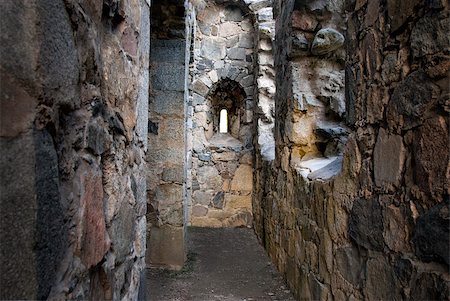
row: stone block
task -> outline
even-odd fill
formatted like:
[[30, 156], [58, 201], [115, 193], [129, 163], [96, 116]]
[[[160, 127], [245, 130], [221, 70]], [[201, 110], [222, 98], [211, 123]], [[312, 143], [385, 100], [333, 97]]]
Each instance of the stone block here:
[[344, 43], [345, 39], [343, 35], [339, 32], [331, 28], [325, 28], [318, 31], [315, 36], [311, 46], [311, 53], [315, 55], [323, 55], [334, 51], [341, 47]]
[[121, 263], [125, 261], [127, 257], [131, 252], [135, 238], [135, 225], [136, 215], [133, 207], [126, 200], [122, 200], [122, 204], [118, 211], [118, 213], [112, 221], [111, 226], [109, 230], [110, 238], [112, 243], [112, 247], [117, 263]]
[[95, 122], [93, 122], [89, 124], [87, 131], [87, 138], [86, 140], [87, 148], [92, 151], [93, 154], [97, 155], [101, 155], [105, 150], [108, 147], [107, 142], [107, 136], [106, 138], [107, 132], [102, 126]]
[[147, 257], [146, 255], [147, 264], [151, 266], [163, 267], [176, 270], [180, 270], [183, 266], [186, 259], [184, 228], [182, 227], [174, 227], [166, 225], [161, 227], [152, 227], [149, 232], [148, 242]]
[[208, 208], [204, 206], [196, 205], [192, 207], [192, 212], [191, 212], [193, 217], [201, 217], [206, 216], [208, 212]]
[[201, 51], [202, 56], [213, 61], [220, 60], [226, 57], [226, 43], [224, 39], [216, 38], [205, 38], [202, 42]]
[[244, 88], [246, 88], [252, 85], [253, 85], [254, 81], [254, 77], [253, 75], [249, 75], [245, 77], [238, 83]]
[[383, 235], [387, 246], [392, 250], [396, 252], [405, 252], [409, 251], [408, 243], [409, 237], [407, 230], [408, 229], [406, 217], [402, 215], [401, 209], [393, 205], [389, 205], [384, 211], [384, 231]]
[[252, 206], [251, 195], [242, 196], [229, 194], [227, 193], [224, 198], [225, 208], [226, 211], [232, 211], [236, 209], [245, 208], [251, 209]]
[[292, 47], [290, 55], [290, 57], [297, 57], [306, 56], [309, 52], [310, 47], [310, 43], [304, 34], [300, 33], [295, 33], [292, 37]]
[[155, 196], [155, 201], [158, 202], [158, 207], [162, 209], [165, 208], [169, 208], [169, 210], [172, 205], [178, 204], [176, 203], [181, 204], [183, 200], [183, 192], [182, 185], [176, 184], [163, 184], [158, 186], [156, 189]]
[[449, 177], [448, 170], [448, 164], [444, 164], [449, 161], [449, 146], [450, 142], [448, 126], [449, 126], [444, 117], [437, 117], [427, 120], [415, 133], [413, 143], [414, 173], [415, 182], [427, 196], [425, 199], [428, 206], [435, 204], [435, 200], [441, 200], [445, 195], [448, 190]]
[[387, 10], [391, 25], [391, 32], [394, 32], [400, 28], [414, 12], [414, 7], [422, 2], [419, 0], [403, 1], [391, 0], [387, 0]]
[[237, 191], [248, 192], [252, 191], [253, 185], [253, 168], [249, 165], [241, 164], [236, 171], [234, 175], [233, 179], [231, 183], [231, 190], [233, 191]]
[[23, 132], [31, 128], [35, 117], [35, 113], [37, 102], [35, 98], [30, 96], [26, 90], [13, 82], [5, 72], [2, 72], [1, 78], [0, 101], [0, 137], [14, 137]]
[[390, 185], [399, 186], [406, 156], [406, 150], [404, 146], [402, 137], [397, 135], [389, 135], [387, 131], [380, 127], [380, 129], [374, 151], [374, 175], [376, 186]]
[[421, 124], [425, 118], [429, 116], [431, 111], [436, 107], [439, 89], [434, 83], [432, 83], [425, 73], [421, 71], [415, 71], [410, 74], [401, 82], [396, 86], [392, 94], [391, 99], [387, 107], [386, 116], [388, 124], [391, 128], [406, 129], [410, 129]]
[[318, 22], [315, 18], [313, 14], [309, 14], [304, 11], [299, 10], [295, 10], [292, 14], [292, 27], [295, 29], [306, 31], [314, 32], [318, 24]]
[[244, 14], [241, 9], [237, 6], [227, 6], [224, 13], [225, 15], [225, 21], [229, 21], [238, 22], [242, 21], [244, 18]]
[[212, 202], [213, 207], [219, 209], [223, 209], [224, 201], [224, 192], [221, 191], [216, 194], [213, 199]]
[[249, 49], [253, 49], [254, 47], [254, 41], [255, 39], [253, 34], [245, 33], [239, 35], [239, 47]]
[[214, 166], [203, 166], [198, 169], [197, 174], [197, 178], [201, 188], [202, 189], [220, 190], [222, 186], [222, 179], [219, 174], [217, 170]]
[[391, 265], [384, 257], [379, 256], [374, 258], [370, 258], [367, 262], [366, 273], [366, 281], [365, 286], [364, 293], [368, 300], [401, 300], [400, 288], [396, 286], [396, 283]]
[[245, 211], [240, 211], [228, 218], [223, 222], [223, 227], [251, 227], [253, 221], [253, 217], [250, 211], [244, 210]]
[[206, 206], [210, 205], [212, 198], [213, 200], [214, 191], [212, 190], [203, 191], [201, 190], [195, 190], [192, 197], [193, 200], [192, 201], [193, 204], [198, 204]]
[[232, 22], [225, 22], [221, 24], [220, 27], [219, 33], [221, 37], [231, 37], [229, 36], [237, 35], [242, 31], [241, 27], [237, 24]]
[[204, 97], [208, 94], [209, 90], [208, 86], [201, 81], [200, 80], [196, 80], [192, 85], [192, 90], [197, 93], [201, 96]]
[[350, 216], [348, 234], [353, 241], [367, 249], [378, 251], [382, 251], [384, 247], [383, 228], [383, 215], [382, 208], [378, 201], [374, 199], [357, 199], [353, 204]]
[[232, 48], [228, 50], [228, 58], [232, 60], [242, 60], [242, 61], [246, 59], [246, 49], [244, 48]]
[[450, 239], [449, 222], [450, 218], [449, 211], [449, 200], [447, 199], [446, 201], [433, 207], [419, 217], [415, 226], [412, 240], [414, 244], [416, 255], [422, 260], [428, 262], [434, 261], [447, 264], [447, 266], [450, 266], [450, 260], [449, 256], [450, 252]]
[[233, 48], [238, 46], [241, 47], [238, 43], [239, 43], [239, 36], [237, 35], [229, 37], [228, 37], [226, 41], [226, 44], [227, 48]]
[[355, 286], [361, 285], [362, 279], [363, 267], [363, 263], [360, 255], [357, 248], [352, 246], [348, 246], [350, 247], [345, 247], [341, 248], [336, 251], [336, 257], [337, 269], [345, 279]]

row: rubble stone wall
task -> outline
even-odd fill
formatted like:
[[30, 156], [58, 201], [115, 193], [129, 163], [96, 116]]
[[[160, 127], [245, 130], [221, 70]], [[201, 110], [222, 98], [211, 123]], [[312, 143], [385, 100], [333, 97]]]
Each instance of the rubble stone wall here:
[[52, 0], [2, 1], [0, 5], [1, 41], [0, 51], [1, 93], [0, 173], [1, 181], [0, 222], [1, 260], [0, 299], [101, 300], [136, 300], [144, 264], [146, 217], [146, 204], [145, 155], [147, 144], [148, 69], [150, 24], [149, 1], [139, 0], [116, 1]]
[[[245, 1], [231, 0], [227, 1], [193, 1], [196, 11], [193, 40], [191, 70], [191, 96], [189, 101], [187, 127], [188, 135], [188, 167], [187, 192], [191, 225], [219, 227], [250, 226], [252, 222], [251, 205], [253, 166], [255, 146], [269, 156], [273, 157], [274, 147], [272, 130], [273, 126], [273, 96], [275, 91], [272, 50], [273, 30], [272, 1], [251, 0]], [[229, 133], [219, 134], [219, 114], [221, 109], [228, 109]]]
[[[285, 276], [290, 287], [299, 299], [326, 300], [385, 300], [400, 299], [423, 300], [445, 300], [449, 298], [449, 158], [449, 77], [448, 3], [444, 1], [360, 1], [334, 1], [275, 1], [274, 10], [276, 21], [275, 65], [277, 69], [276, 116], [275, 132], [276, 156], [273, 162], [264, 161], [257, 153], [253, 206], [256, 232], [279, 269]], [[312, 35], [318, 35], [321, 21], [305, 13], [305, 9], [319, 16], [328, 16], [339, 7], [347, 11], [345, 42], [346, 51], [345, 72], [345, 119], [350, 133], [345, 144], [342, 162], [319, 170], [320, 178], [306, 176], [291, 163], [296, 149], [289, 134], [295, 120], [291, 118], [298, 103], [296, 88], [308, 80], [308, 72], [296, 72], [299, 52], [312, 51], [314, 42]], [[309, 37], [299, 41], [298, 27], [316, 24]], [[330, 55], [318, 51], [317, 66], [326, 65]]]
[[[194, 226], [206, 226], [219, 227], [252, 225], [251, 213], [253, 132], [253, 116], [252, 111], [254, 104], [253, 96], [255, 79], [254, 74], [254, 44], [255, 40], [252, 16], [234, 3], [218, 4], [210, 0], [206, 6], [197, 10], [193, 44], [193, 59], [191, 71], [191, 79], [190, 124], [192, 136], [191, 155], [191, 168], [188, 172], [190, 177], [190, 223]], [[219, 133], [220, 112], [224, 108], [228, 114], [228, 133]]]

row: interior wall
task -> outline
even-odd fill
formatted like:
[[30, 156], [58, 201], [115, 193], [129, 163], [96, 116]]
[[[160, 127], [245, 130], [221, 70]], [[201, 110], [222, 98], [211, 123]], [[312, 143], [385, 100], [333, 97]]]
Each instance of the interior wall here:
[[[277, 69], [276, 117], [275, 126], [276, 156], [273, 162], [265, 162], [257, 153], [256, 190], [254, 201], [255, 230], [298, 298], [328, 300], [332, 299], [343, 300], [431, 299], [444, 300], [449, 298], [448, 265], [449, 244], [448, 203], [449, 198], [448, 111], [448, 65], [445, 60], [448, 49], [448, 6], [447, 2], [395, 1], [349, 1], [345, 4], [338, 1], [275, 1], [274, 7], [276, 18], [275, 64]], [[315, 178], [301, 173], [291, 162], [296, 155], [289, 132], [295, 120], [288, 118], [298, 104], [295, 91], [310, 75], [306, 72], [294, 72], [298, 53], [306, 50], [308, 56], [317, 56], [322, 60], [328, 60], [329, 54], [312, 53], [313, 42], [320, 29], [321, 20], [316, 17], [333, 15], [340, 6], [348, 12], [345, 37], [346, 53], [345, 73], [346, 89], [346, 123], [351, 129], [344, 151], [341, 172], [336, 176], [334, 165], [320, 170], [321, 178]], [[318, 21], [312, 34], [300, 42], [296, 33], [298, 26], [308, 26]], [[306, 8], [314, 14], [304, 14]]]
[[149, 148], [147, 159], [150, 168], [147, 170], [148, 192], [148, 238], [147, 263], [154, 266], [163, 266], [176, 269], [180, 269], [183, 265], [186, 257], [185, 246], [185, 227], [186, 223], [184, 214], [185, 178], [185, 116], [186, 70], [187, 66], [186, 43], [185, 5], [183, 1], [154, 1], [152, 8], [152, 24], [150, 60], [150, 100], [148, 120], [149, 128], [149, 136], [148, 140]]
[[1, 159], [0, 236], [1, 246], [0, 299], [74, 299], [85, 300], [118, 299], [137, 300], [140, 281], [143, 277], [145, 245], [146, 209], [145, 153], [147, 140], [149, 23], [149, 3], [145, 1], [85, 1], [81, 0], [47, 1], [1, 1], [0, 6], [1, 33], [0, 60], [1, 81], [0, 98], [1, 130], [0, 135]]
[[[189, 125], [192, 134], [191, 149], [191, 165], [188, 171], [190, 178], [190, 224], [194, 226], [227, 227], [252, 225], [251, 214], [253, 131], [254, 86], [255, 82], [254, 69], [254, 30], [252, 18], [232, 2], [221, 5], [209, 1], [206, 6], [197, 10], [193, 46], [193, 60], [190, 71], [192, 80], [191, 89]], [[221, 109], [228, 109], [229, 133], [219, 134], [219, 114]]]

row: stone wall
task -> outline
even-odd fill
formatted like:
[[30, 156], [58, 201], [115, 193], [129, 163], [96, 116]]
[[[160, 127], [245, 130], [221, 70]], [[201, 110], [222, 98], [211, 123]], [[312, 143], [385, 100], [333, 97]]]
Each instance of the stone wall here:
[[[424, 300], [447, 300], [449, 296], [449, 186], [449, 124], [448, 3], [444, 1], [348, 1], [345, 5], [338, 1], [314, 1], [305, 6], [305, 1], [275, 1], [274, 8], [276, 19], [275, 65], [277, 70], [276, 117], [275, 133], [276, 155], [274, 162], [266, 162], [258, 153], [253, 204], [256, 231], [271, 257], [286, 278], [290, 287], [299, 299], [328, 300], [384, 300], [401, 299]], [[296, 149], [289, 134], [295, 120], [291, 118], [298, 104], [297, 89], [308, 76], [308, 72], [295, 72], [299, 52], [312, 50], [313, 34], [318, 35], [321, 21], [310, 17], [308, 10], [319, 16], [327, 16], [343, 8], [347, 10], [345, 81], [346, 111], [341, 116], [351, 129], [344, 150], [340, 173], [335, 176], [336, 165], [319, 170], [322, 177], [305, 176], [292, 162]], [[302, 26], [311, 26], [315, 29], [301, 41], [296, 31]], [[320, 67], [329, 59], [329, 55], [317, 53]]]
[[160, 265], [176, 269], [183, 267], [185, 257], [184, 234], [184, 201], [185, 165], [185, 117], [186, 65], [185, 9], [183, 1], [155, 1], [152, 5], [151, 31], [150, 78], [149, 133], [148, 137], [149, 151], [147, 157], [149, 167], [147, 171], [148, 191], [148, 236], [147, 240], [149, 244], [147, 255], [147, 263], [156, 266]]
[[[194, 226], [210, 226], [214, 227], [251, 225], [252, 159], [253, 122], [252, 111], [254, 105], [253, 94], [255, 78], [254, 73], [254, 31], [252, 18], [238, 6], [232, 2], [221, 5], [209, 1], [205, 7], [197, 10], [193, 44], [193, 59], [191, 71], [191, 105], [192, 161], [192, 166], [190, 170], [191, 184], [190, 188], [191, 192], [190, 223]], [[221, 109], [226, 109], [228, 114], [228, 133], [219, 133], [219, 117]]]
[[[188, 137], [188, 200], [191, 225], [219, 227], [248, 226], [252, 225], [251, 203], [254, 148], [273, 158], [274, 147], [272, 131], [273, 125], [273, 96], [275, 92], [272, 49], [273, 27], [271, 1], [252, 0], [244, 1], [230, 0], [228, 1], [193, 1], [196, 13], [194, 28], [191, 69], [191, 95], [189, 103], [187, 125]], [[222, 109], [228, 109], [229, 132], [225, 134], [219, 133], [219, 114]]]
[[0, 236], [1, 246], [0, 299], [41, 299], [60, 300], [64, 299], [91, 300], [117, 299], [136, 300], [144, 263], [146, 216], [146, 189], [144, 156], [147, 142], [148, 69], [149, 39], [149, 2], [142, 0], [117, 0], [94, 1], [73, 0], [7, 1], [0, 3], [1, 34], [0, 63], [1, 80], [0, 99], [1, 128], [0, 137], [1, 158], [0, 163], [1, 190], [0, 207]]

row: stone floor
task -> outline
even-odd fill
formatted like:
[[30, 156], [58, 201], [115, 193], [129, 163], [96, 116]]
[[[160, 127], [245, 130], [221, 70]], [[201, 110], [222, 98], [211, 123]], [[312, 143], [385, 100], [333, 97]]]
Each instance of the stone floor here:
[[248, 301], [275, 300], [284, 301], [295, 300], [286, 286], [280, 275], [270, 261], [264, 250], [259, 244], [252, 229], [240, 228], [212, 229], [208, 228], [188, 228], [188, 242], [189, 250], [187, 264], [181, 272], [174, 272], [155, 269], [147, 269], [147, 275], [146, 296], [149, 301], [213, 301], [217, 300], [236, 301]]

